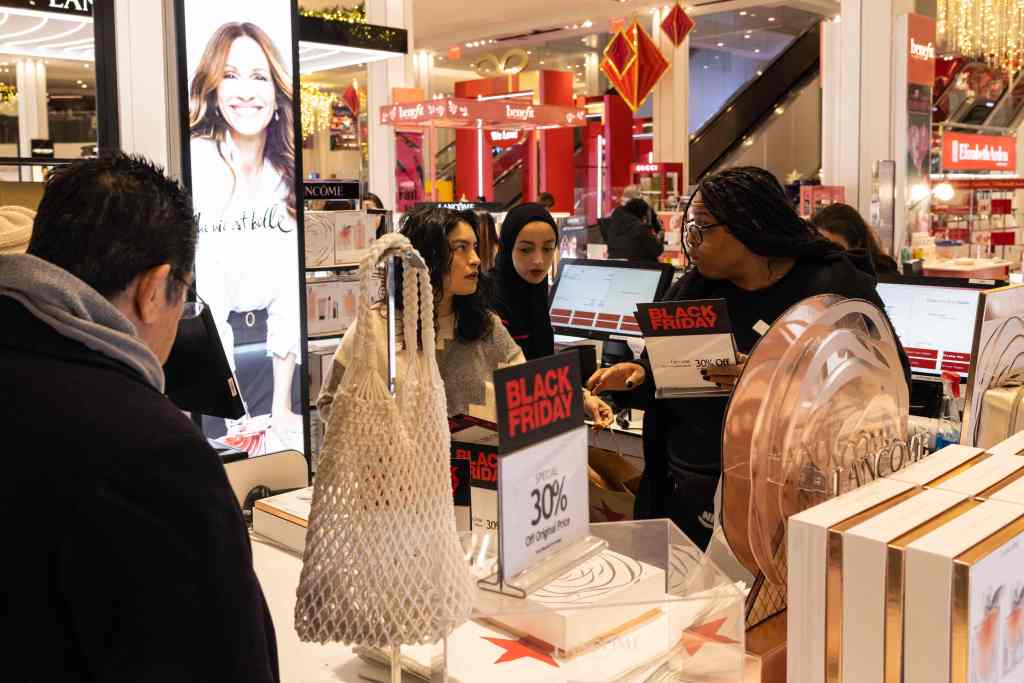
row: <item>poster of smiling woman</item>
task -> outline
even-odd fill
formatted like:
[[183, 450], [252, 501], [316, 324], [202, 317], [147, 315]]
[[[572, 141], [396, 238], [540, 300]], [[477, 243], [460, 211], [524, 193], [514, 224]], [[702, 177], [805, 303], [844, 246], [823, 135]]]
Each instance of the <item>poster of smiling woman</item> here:
[[293, 0], [230, 1], [178, 0], [178, 31], [183, 32], [187, 93], [188, 166], [199, 235], [196, 260], [197, 295], [209, 306], [247, 408], [247, 416], [238, 421], [205, 420], [206, 433], [255, 455], [287, 449], [304, 450], [304, 428], [299, 373], [302, 356], [299, 219], [301, 210], [296, 199], [297, 177], [292, 23], [295, 9]]

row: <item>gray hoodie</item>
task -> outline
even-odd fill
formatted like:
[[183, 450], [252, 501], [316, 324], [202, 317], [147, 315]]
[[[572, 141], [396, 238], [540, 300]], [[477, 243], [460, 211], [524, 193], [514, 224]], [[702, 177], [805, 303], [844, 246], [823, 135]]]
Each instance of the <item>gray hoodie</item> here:
[[139, 337], [132, 323], [108, 300], [84, 282], [66, 271], [40, 258], [26, 254], [0, 255], [0, 296], [8, 296], [19, 302], [38, 319], [66, 338], [72, 339], [99, 353], [123, 364], [138, 372], [149, 384], [162, 393], [164, 389], [164, 373], [161, 364], [153, 352]]

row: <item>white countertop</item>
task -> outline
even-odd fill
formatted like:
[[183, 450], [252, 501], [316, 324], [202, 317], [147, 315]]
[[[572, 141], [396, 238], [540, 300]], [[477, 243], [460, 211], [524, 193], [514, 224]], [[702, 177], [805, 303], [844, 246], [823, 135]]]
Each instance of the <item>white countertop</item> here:
[[359, 673], [365, 665], [352, 653], [351, 648], [337, 644], [323, 645], [300, 642], [294, 627], [294, 612], [297, 588], [302, 565], [301, 558], [275, 545], [270, 544], [254, 533], [252, 537], [253, 563], [275, 626], [280, 671], [282, 683], [362, 683]]

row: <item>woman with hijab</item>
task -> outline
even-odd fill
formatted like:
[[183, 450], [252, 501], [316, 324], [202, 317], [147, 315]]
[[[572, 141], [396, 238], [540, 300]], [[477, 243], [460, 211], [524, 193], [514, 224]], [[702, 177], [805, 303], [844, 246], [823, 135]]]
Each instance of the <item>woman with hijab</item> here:
[[[493, 275], [496, 286], [495, 308], [502, 322], [521, 349], [527, 361], [554, 354], [554, 334], [549, 315], [548, 276], [552, 266], [558, 242], [557, 224], [544, 206], [533, 202], [514, 207], [505, 217], [500, 234], [501, 242]], [[613, 417], [611, 409], [602, 400], [584, 391], [585, 412], [601, 427], [608, 425]]]
[[543, 205], [528, 202], [513, 208], [505, 217], [500, 234], [500, 246], [493, 274], [496, 286], [496, 311], [514, 339], [522, 349], [527, 361], [554, 354], [554, 335], [548, 311], [548, 276], [554, 260], [558, 238], [557, 224]]
[[[740, 363], [707, 372], [706, 379], [731, 392], [762, 330], [800, 300], [819, 294], [834, 294], [868, 301], [885, 311], [877, 294], [874, 270], [865, 252], [846, 252], [817, 233], [816, 229], [798, 216], [777, 179], [767, 171], [753, 167], [737, 167], [701, 179], [687, 206], [683, 242], [691, 269], [666, 292], [664, 301], [721, 298], [726, 301]], [[708, 546], [714, 526], [714, 498], [721, 472], [721, 442], [723, 425], [728, 397], [656, 399], [649, 365], [645, 361], [624, 363], [597, 371], [587, 384], [592, 391], [622, 391], [625, 402], [644, 409], [644, 446], [645, 468], [636, 501], [637, 519], [670, 518], [701, 548]], [[909, 363], [900, 346], [899, 352], [909, 384]]]

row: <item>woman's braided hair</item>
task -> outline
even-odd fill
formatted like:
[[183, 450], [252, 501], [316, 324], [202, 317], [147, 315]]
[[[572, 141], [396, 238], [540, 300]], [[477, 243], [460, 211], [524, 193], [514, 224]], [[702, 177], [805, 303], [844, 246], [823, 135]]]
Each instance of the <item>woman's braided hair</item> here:
[[698, 191], [707, 210], [753, 253], [769, 258], [796, 258], [826, 254], [840, 249], [822, 236], [806, 221], [799, 216], [775, 176], [763, 169], [756, 167], [735, 167], [705, 177], [698, 184], [686, 207], [687, 211]]

